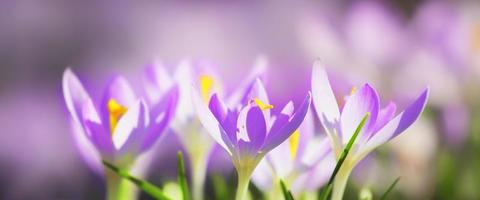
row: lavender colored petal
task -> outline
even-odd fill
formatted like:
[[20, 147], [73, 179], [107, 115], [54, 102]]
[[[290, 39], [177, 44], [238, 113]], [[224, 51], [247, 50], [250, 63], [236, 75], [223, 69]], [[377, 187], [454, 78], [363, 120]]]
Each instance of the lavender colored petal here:
[[256, 153], [260, 148], [263, 144], [266, 136], [266, 124], [264, 114], [262, 111], [259, 107], [252, 107], [248, 112], [247, 116], [246, 127], [247, 133], [249, 137], [250, 141], [249, 146], [249, 151], [253, 153], [253, 152]]
[[210, 111], [212, 112], [215, 117], [219, 122], [223, 122], [226, 117], [227, 113], [227, 109], [225, 105], [222, 101], [221, 98], [220, 100], [217, 93], [214, 93], [210, 99], [209, 106]]
[[[117, 76], [109, 83], [103, 94], [102, 100], [100, 106], [101, 118], [103, 122], [109, 122], [109, 116], [110, 114], [108, 110], [108, 103], [112, 98], [119, 104], [128, 108], [134, 104], [136, 100], [136, 97], [130, 85], [125, 78], [121, 76]], [[110, 128], [111, 128], [109, 123], [104, 123], [105, 128], [113, 132]]]
[[389, 103], [385, 108], [381, 109], [378, 115], [376, 122], [372, 131], [374, 135], [378, 130], [379, 130], [385, 126], [395, 115], [396, 109], [396, 104], [392, 102], [389, 102]]
[[424, 109], [428, 98], [429, 91], [428, 87], [410, 106], [397, 116], [389, 122], [381, 129], [369, 140], [367, 141], [366, 145], [362, 148], [363, 154], [366, 154], [382, 144], [395, 137], [401, 133], [405, 130], [417, 120]]
[[199, 119], [202, 124], [215, 141], [231, 155], [232, 155], [233, 147], [232, 141], [230, 141], [230, 138], [226, 135], [225, 131], [221, 126], [219, 121], [215, 117], [205, 104], [199, 93], [194, 89], [192, 89], [192, 96], [193, 104]]
[[175, 114], [178, 100], [178, 88], [174, 87], [166, 94], [160, 104], [165, 106], [165, 107], [160, 114], [151, 115], [150, 119], [154, 120], [150, 124], [148, 128], [147, 132], [143, 139], [141, 150], [142, 152], [147, 150], [155, 144], [163, 134], [165, 130]]
[[124, 151], [126, 149], [140, 149], [140, 140], [146, 132], [146, 128], [149, 122], [149, 116], [148, 109], [146, 105], [143, 100], [139, 100], [132, 106], [128, 110], [123, 117], [121, 117], [115, 130], [113, 134], [112, 139], [115, 149]]
[[158, 61], [154, 61], [146, 66], [144, 72], [144, 84], [147, 96], [150, 102], [157, 103], [161, 100], [162, 95], [168, 91], [172, 87], [174, 83], [171, 77], [164, 66]]
[[318, 116], [322, 124], [326, 130], [329, 135], [331, 132], [336, 126], [340, 118], [340, 113], [339, 108], [330, 84], [327, 74], [323, 65], [318, 59], [314, 64], [312, 74], [312, 93], [314, 106], [316, 110]]
[[97, 149], [102, 155], [102, 157], [112, 158], [114, 155], [115, 150], [111, 140], [110, 133], [105, 130], [102, 125], [96, 122], [88, 120], [85, 120], [83, 124], [87, 133], [88, 134], [90, 139]]
[[77, 77], [70, 68], [67, 68], [63, 74], [62, 86], [63, 88], [63, 93], [67, 108], [74, 120], [79, 123], [83, 123], [83, 116], [82, 111], [84, 103], [91, 100], [89, 95]]
[[75, 146], [81, 157], [85, 162], [91, 170], [92, 170], [97, 174], [103, 176], [103, 167], [101, 161], [102, 159], [99, 152], [96, 147], [92, 142], [85, 132], [85, 130], [82, 125], [71, 118], [70, 123], [71, 127]]
[[366, 114], [370, 113], [368, 120], [365, 124], [365, 126], [359, 136], [358, 142], [364, 141], [370, 136], [371, 130], [376, 121], [379, 110], [379, 98], [377, 93], [370, 85], [366, 84], [361, 88], [354, 94], [350, 96], [346, 102], [341, 115], [341, 124], [342, 138], [343, 144], [347, 143], [357, 127]]
[[269, 133], [262, 148], [262, 152], [266, 153], [282, 143], [284, 141], [298, 128], [303, 121], [308, 111], [311, 101], [311, 96], [310, 92], [309, 92], [304, 100], [302, 104], [296, 111], [287, 123], [280, 129], [278, 131]]
[[268, 133], [276, 132], [280, 129], [289, 121], [291, 115], [292, 117], [294, 110], [294, 105], [292, 101], [289, 101], [284, 107], [280, 113], [271, 118], [269, 126], [270, 126]]

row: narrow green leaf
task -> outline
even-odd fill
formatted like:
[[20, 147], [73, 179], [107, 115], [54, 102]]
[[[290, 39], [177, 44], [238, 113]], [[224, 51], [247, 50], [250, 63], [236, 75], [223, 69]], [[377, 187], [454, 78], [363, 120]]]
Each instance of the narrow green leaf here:
[[160, 188], [152, 184], [147, 181], [142, 180], [129, 174], [127, 170], [123, 170], [110, 163], [106, 161], [102, 161], [105, 166], [123, 178], [124, 178], [128, 180], [134, 184], [139, 188], [156, 199], [163, 200], [170, 200], [163, 192]]
[[284, 199], [287, 200], [294, 200], [294, 198], [290, 190], [289, 191], [285, 184], [283, 180], [280, 180], [280, 184], [283, 195], [284, 195]]
[[389, 187], [386, 191], [381, 197], [380, 199], [383, 200], [387, 199], [388, 194], [391, 192], [396, 185], [400, 179], [400, 177], [396, 178], [395, 180]]
[[177, 164], [178, 182], [181, 188], [183, 196], [183, 200], [189, 200], [190, 198], [188, 185], [186, 177], [185, 166], [182, 152], [179, 151], [177, 154], [177, 158], [178, 160]]
[[337, 174], [349, 153], [355, 141], [362, 129], [370, 115], [370, 113], [366, 113], [357, 127], [354, 133], [343, 150], [331, 176], [325, 190], [322, 191], [321, 198], [322, 200], [326, 200], [330, 194], [331, 191], [333, 186], [333, 182]]

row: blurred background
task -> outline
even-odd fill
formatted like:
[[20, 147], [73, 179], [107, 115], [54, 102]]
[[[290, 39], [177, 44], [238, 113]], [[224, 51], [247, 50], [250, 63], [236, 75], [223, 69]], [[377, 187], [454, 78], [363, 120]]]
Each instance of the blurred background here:
[[[391, 197], [401, 199], [480, 199], [480, 155], [480, 87], [480, 1], [418, 1], [414, 0], [368, 1], [341, 0], [337, 1], [244, 1], [238, 2], [208, 1], [177, 1], [173, 2], [151, 1], [126, 2], [5, 0], [0, 2], [0, 199], [102, 199], [105, 191], [101, 177], [90, 170], [78, 155], [69, 126], [68, 115], [61, 91], [61, 76], [66, 67], [71, 67], [80, 77], [94, 97], [100, 93], [109, 77], [116, 74], [126, 75], [137, 88], [141, 87], [140, 78], [144, 65], [156, 58], [173, 70], [182, 59], [206, 62], [214, 66], [225, 82], [227, 88], [232, 88], [246, 76], [258, 56], [265, 56], [269, 62], [267, 88], [275, 104], [284, 104], [289, 98], [299, 102], [310, 87], [310, 74], [313, 61], [318, 58], [328, 65], [335, 90], [347, 94], [353, 86], [368, 82], [376, 86], [382, 99], [397, 101], [401, 109], [427, 86], [432, 88], [427, 110], [419, 121], [405, 133], [377, 151], [360, 166], [349, 183], [346, 198], [355, 199], [361, 189], [368, 188], [379, 194], [397, 177], [402, 177]], [[147, 179], [160, 184], [175, 177], [175, 152], [181, 148], [174, 134], [169, 134], [162, 149], [158, 149]], [[223, 174], [227, 181], [234, 181], [236, 175], [220, 149], [218, 158], [211, 162], [211, 174]], [[207, 195], [213, 195], [209, 178]]]

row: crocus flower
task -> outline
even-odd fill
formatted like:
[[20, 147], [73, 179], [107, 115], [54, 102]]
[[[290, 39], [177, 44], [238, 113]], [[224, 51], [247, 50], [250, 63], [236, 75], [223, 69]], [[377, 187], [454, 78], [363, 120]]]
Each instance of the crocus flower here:
[[[71, 70], [67, 69], [63, 75], [63, 91], [66, 104], [73, 121], [77, 127], [82, 129], [91, 143], [95, 148], [96, 152], [87, 151], [91, 153], [97, 153], [101, 159], [109, 162], [123, 168], [130, 168], [137, 156], [151, 148], [162, 134], [174, 114], [177, 98], [177, 90], [174, 86], [168, 93], [164, 95], [162, 102], [149, 108], [143, 99], [136, 97], [128, 82], [122, 77], [116, 77], [108, 86], [104, 92], [102, 99], [96, 107], [89, 95], [79, 80]], [[119, 193], [121, 182], [119, 178], [114, 175], [110, 176], [106, 173], [106, 177], [108, 189], [108, 198], [113, 199], [120, 198], [114, 193]], [[84, 143], [79, 146], [85, 146], [85, 141], [78, 141]], [[91, 155], [93, 157], [98, 155]]]
[[377, 92], [368, 84], [363, 85], [357, 92], [353, 90], [351, 95], [347, 97], [345, 104], [341, 110], [341, 112], [333, 93], [325, 70], [320, 62], [316, 61], [313, 68], [312, 79], [312, 84], [313, 100], [318, 116], [330, 139], [337, 159], [364, 117], [369, 116], [338, 173], [334, 181], [333, 199], [341, 199], [349, 175], [356, 164], [377, 147], [387, 142], [401, 133], [416, 121], [426, 105], [429, 90], [425, 89], [417, 99], [401, 113], [395, 116], [396, 106], [392, 101], [385, 108], [380, 108], [380, 102]]
[[279, 179], [283, 180], [289, 189], [290, 188], [295, 196], [299, 197], [306, 192], [314, 192], [326, 183], [335, 166], [336, 162], [330, 147], [329, 142], [325, 135], [316, 134], [317, 132], [315, 128], [314, 113], [310, 108], [304, 120], [298, 130], [293, 133], [287, 140], [267, 154], [265, 158], [259, 164], [255, 170], [252, 177], [253, 182], [263, 191], [269, 191], [269, 199], [279, 199], [281, 194], [279, 183]]
[[278, 115], [272, 115], [270, 111], [273, 107], [269, 102], [267, 94], [262, 82], [258, 79], [255, 80], [245, 94], [243, 104], [227, 107], [216, 93], [210, 99], [208, 107], [203, 101], [199, 93], [194, 90], [192, 96], [193, 102], [199, 118], [205, 128], [219, 145], [225, 149], [230, 156], [233, 164], [236, 169], [238, 177], [238, 181], [236, 199], [240, 200], [244, 199], [247, 192], [249, 181], [254, 169], [267, 153], [289, 138], [302, 122], [308, 110], [311, 99], [310, 94], [308, 94], [300, 107], [296, 110], [291, 102], [287, 104]]
[[[203, 127], [194, 111], [191, 98], [191, 87], [192, 83], [197, 83], [200, 87], [200, 93], [205, 105], [211, 96], [215, 92], [222, 96], [224, 88], [221, 80], [212, 69], [202, 65], [194, 68], [189, 60], [183, 60], [177, 67], [172, 76], [160, 62], [155, 62], [147, 66], [145, 72], [145, 88], [150, 101], [154, 103], [158, 102], [161, 95], [167, 91], [172, 85], [177, 84], [179, 87], [179, 97], [178, 104], [175, 116], [171, 126], [177, 134], [190, 159], [191, 167], [193, 195], [193, 199], [203, 199], [203, 189], [209, 157], [215, 143]], [[245, 88], [246, 82], [251, 83], [256, 77], [260, 77], [266, 69], [266, 61], [262, 58], [258, 58], [244, 84], [240, 84], [240, 88]], [[235, 93], [229, 96], [229, 102], [237, 102], [241, 100], [241, 94]]]

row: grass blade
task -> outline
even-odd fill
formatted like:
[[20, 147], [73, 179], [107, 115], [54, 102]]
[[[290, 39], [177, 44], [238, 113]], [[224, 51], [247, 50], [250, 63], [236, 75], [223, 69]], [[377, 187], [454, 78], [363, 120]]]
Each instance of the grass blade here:
[[105, 166], [119, 175], [119, 176], [128, 180], [134, 184], [143, 191], [156, 199], [163, 200], [170, 200], [163, 192], [160, 188], [148, 182], [135, 177], [131, 175], [126, 171], [119, 168], [114, 165], [109, 163], [106, 161], [102, 161]]
[[183, 200], [189, 200], [190, 198], [188, 185], [186, 177], [185, 166], [182, 152], [179, 151], [177, 154], [177, 158], [178, 160], [177, 164], [178, 182], [181, 188], [183, 197]]
[[332, 185], [335, 178], [337, 174], [349, 153], [355, 141], [362, 129], [370, 115], [370, 113], [366, 113], [357, 127], [354, 133], [343, 150], [331, 176], [325, 190], [322, 191], [321, 198], [322, 200], [326, 200], [332, 190]]
[[294, 200], [294, 198], [290, 190], [289, 191], [285, 184], [283, 180], [280, 180], [280, 184], [283, 195], [284, 195], [284, 199], [287, 200]]
[[400, 177], [396, 178], [395, 180], [389, 187], [386, 191], [381, 197], [380, 199], [383, 200], [387, 199], [388, 194], [391, 192], [396, 185], [400, 179]]

